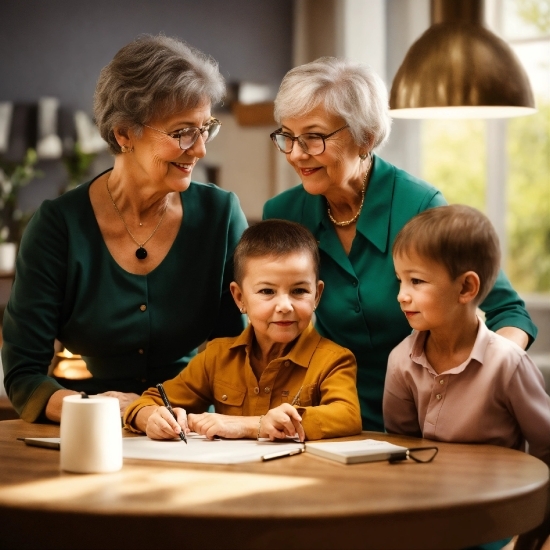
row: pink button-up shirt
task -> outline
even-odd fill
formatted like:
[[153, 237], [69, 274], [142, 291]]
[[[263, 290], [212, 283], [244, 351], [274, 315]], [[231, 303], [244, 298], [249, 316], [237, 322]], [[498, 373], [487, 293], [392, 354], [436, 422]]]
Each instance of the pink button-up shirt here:
[[437, 375], [424, 354], [424, 346], [428, 333], [415, 331], [398, 345], [389, 356], [383, 403], [384, 422], [387, 432], [425, 437], [429, 439], [452, 442], [492, 444], [525, 451], [527, 441], [530, 453], [550, 465], [550, 396], [545, 392], [543, 375], [524, 350], [512, 342], [490, 331], [480, 319], [477, 337], [469, 358], [461, 365]]

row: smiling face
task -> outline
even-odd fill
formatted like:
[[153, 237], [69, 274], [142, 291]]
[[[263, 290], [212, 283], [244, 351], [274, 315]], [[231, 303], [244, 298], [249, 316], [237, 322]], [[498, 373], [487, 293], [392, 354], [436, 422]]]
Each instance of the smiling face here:
[[320, 299], [324, 283], [316, 279], [313, 261], [309, 253], [296, 252], [282, 257], [253, 257], [246, 260], [243, 280], [240, 286], [234, 281], [231, 285], [231, 290], [237, 306], [246, 312], [254, 329], [256, 340], [262, 351], [266, 355], [276, 349], [282, 352], [288, 344], [295, 340], [310, 323], [314, 309]]
[[393, 257], [397, 277], [400, 282], [400, 290], [397, 298], [404, 313], [411, 327], [420, 331], [446, 329], [453, 325], [463, 313], [461, 294], [463, 287], [463, 277], [460, 276], [453, 280], [444, 266], [437, 262], [423, 258], [413, 251], [399, 255]]
[[158, 187], [164, 188], [168, 191], [184, 191], [189, 187], [193, 168], [199, 159], [205, 156], [206, 152], [205, 146], [202, 136], [198, 138], [192, 147], [186, 150], [180, 149], [178, 140], [161, 132], [172, 134], [189, 127], [202, 127], [211, 119], [210, 104], [204, 104], [199, 107], [181, 112], [165, 117], [149, 121], [147, 125], [153, 128], [144, 127], [141, 137], [131, 134], [131, 145], [134, 149], [132, 153], [134, 161], [133, 168], [135, 177], [144, 179]]
[[[367, 152], [366, 147], [359, 147], [355, 142], [347, 127], [326, 140], [325, 151], [319, 155], [313, 156], [304, 152], [296, 141], [292, 151], [286, 155], [287, 160], [292, 166], [300, 177], [306, 191], [315, 195], [320, 194], [328, 196], [352, 178], [361, 178], [361, 164], [359, 160], [359, 155]], [[324, 107], [318, 106], [305, 116], [282, 120], [282, 131], [295, 137], [305, 133], [312, 133], [329, 134], [347, 124], [341, 117], [328, 113]]]

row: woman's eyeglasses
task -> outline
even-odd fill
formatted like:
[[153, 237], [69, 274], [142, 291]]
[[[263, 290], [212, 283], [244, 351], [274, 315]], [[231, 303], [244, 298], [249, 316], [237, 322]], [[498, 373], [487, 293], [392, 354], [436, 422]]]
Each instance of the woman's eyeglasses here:
[[331, 137], [342, 130], [348, 127], [348, 124], [342, 127], [329, 134], [311, 133], [305, 133], [293, 138], [290, 134], [283, 132], [281, 128], [269, 135], [280, 152], [287, 154], [291, 153], [295, 141], [297, 141], [302, 150], [307, 154], [314, 156], [322, 154], [325, 150], [326, 145], [325, 140]]
[[219, 132], [222, 123], [217, 119], [213, 118], [201, 128], [195, 127], [189, 127], [172, 133], [166, 132], [145, 124], [142, 125], [153, 130], [166, 135], [172, 138], [177, 139], [181, 150], [186, 150], [192, 147], [198, 139], [199, 135], [202, 135], [205, 144], [213, 140]]
[[429, 447], [423, 447], [409, 448], [402, 452], [393, 453], [388, 460], [391, 463], [409, 459], [419, 463], [429, 463], [434, 459], [438, 452], [438, 447], [434, 446]]

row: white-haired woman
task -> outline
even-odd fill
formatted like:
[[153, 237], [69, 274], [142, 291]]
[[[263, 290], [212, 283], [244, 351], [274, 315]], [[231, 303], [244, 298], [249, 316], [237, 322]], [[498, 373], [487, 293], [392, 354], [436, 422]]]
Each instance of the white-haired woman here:
[[[445, 204], [444, 198], [437, 189], [388, 163], [373, 153], [373, 149], [382, 146], [389, 136], [391, 123], [388, 110], [387, 92], [383, 82], [367, 65], [331, 58], [321, 58], [313, 62], [294, 68], [284, 77], [275, 101], [275, 117], [281, 127], [270, 136], [298, 174], [302, 183], [268, 201], [264, 208], [264, 218], [283, 218], [302, 223], [311, 230], [318, 240], [321, 253], [321, 278], [325, 283], [325, 292], [316, 312], [317, 328], [321, 334], [348, 348], [355, 354], [358, 365], [357, 383], [364, 429], [383, 430], [382, 397], [388, 354], [410, 331], [410, 327], [396, 299], [399, 288], [392, 260], [391, 247], [396, 234], [410, 218], [425, 209]], [[536, 336], [536, 328], [531, 321], [522, 301], [501, 272], [494, 288], [481, 306], [485, 312], [488, 326], [525, 348]]]
[[[226, 88], [215, 61], [181, 41], [167, 37], [144, 35], [122, 48], [100, 74], [94, 98], [95, 120], [114, 157], [114, 167], [53, 201], [45, 201], [33, 217], [22, 239], [11, 296], [4, 316], [2, 357], [8, 396], [22, 418], [29, 421], [59, 420], [63, 396], [80, 391], [118, 396], [122, 410], [148, 387], [174, 377], [186, 364], [196, 348], [209, 337], [239, 334], [243, 328], [242, 318], [231, 297], [228, 286], [232, 280], [232, 252], [247, 224], [236, 196], [211, 185], [191, 182], [193, 167], [206, 153], [205, 146], [217, 133], [221, 124], [211, 115], [211, 107], [221, 99]], [[93, 378], [71, 382], [47, 376], [56, 337], [68, 350], [82, 355]]]

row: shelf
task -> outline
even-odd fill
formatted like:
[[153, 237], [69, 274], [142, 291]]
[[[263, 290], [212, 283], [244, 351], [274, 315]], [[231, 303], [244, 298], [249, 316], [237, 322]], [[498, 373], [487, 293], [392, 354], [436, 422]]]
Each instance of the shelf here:
[[275, 126], [276, 124], [274, 117], [274, 103], [270, 102], [251, 104], [245, 104], [238, 102], [233, 102], [231, 108], [232, 112], [240, 126]]

